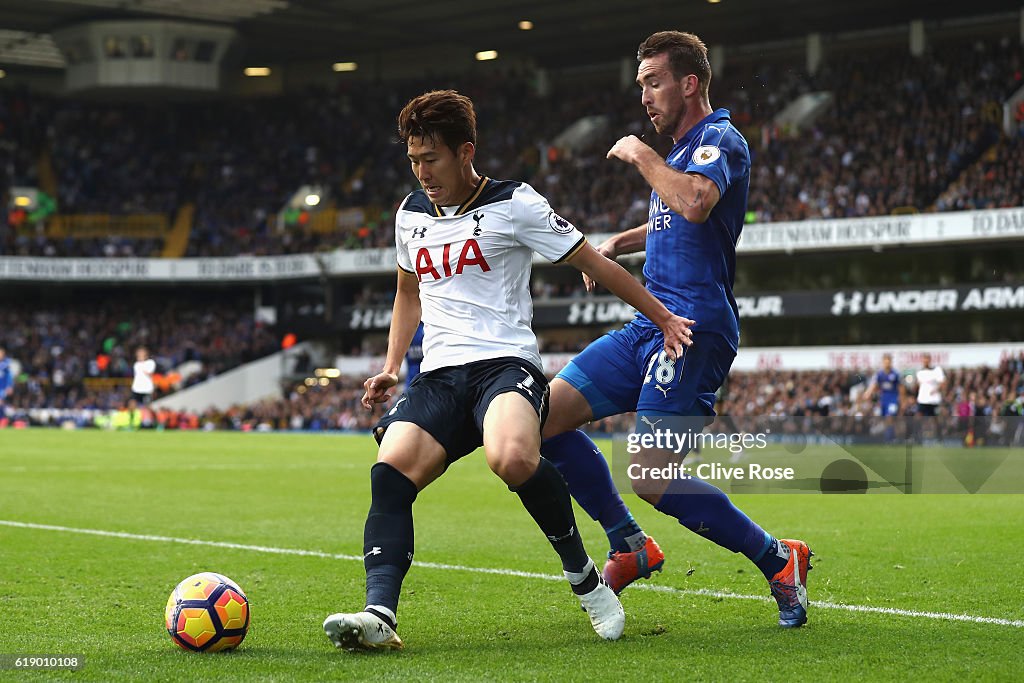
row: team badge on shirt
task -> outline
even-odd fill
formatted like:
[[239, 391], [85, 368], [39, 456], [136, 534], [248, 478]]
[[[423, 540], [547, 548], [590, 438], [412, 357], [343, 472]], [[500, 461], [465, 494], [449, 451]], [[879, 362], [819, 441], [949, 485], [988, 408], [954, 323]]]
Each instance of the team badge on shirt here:
[[712, 163], [720, 157], [720, 152], [719, 148], [714, 146], [705, 145], [697, 148], [692, 155], [692, 163], [699, 165], [706, 165]]

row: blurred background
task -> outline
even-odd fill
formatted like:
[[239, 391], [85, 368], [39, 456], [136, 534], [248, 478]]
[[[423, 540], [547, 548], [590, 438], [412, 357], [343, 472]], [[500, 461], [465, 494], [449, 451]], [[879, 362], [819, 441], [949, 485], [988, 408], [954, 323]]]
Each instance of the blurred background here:
[[[738, 415], [878, 415], [878, 391], [868, 391], [887, 353], [905, 388], [900, 413], [915, 413], [915, 376], [927, 352], [946, 377], [938, 412], [955, 418], [1022, 415], [1024, 402], [1024, 4], [986, 0], [957, 4], [905, 1], [718, 0], [550, 3], [374, 0], [0, 0], [0, 348], [0, 428], [24, 427], [273, 430], [366, 430], [378, 417], [358, 407], [362, 380], [381, 366], [394, 291], [393, 212], [416, 184], [396, 135], [395, 116], [407, 99], [428, 89], [452, 87], [474, 98], [479, 118], [478, 171], [487, 176], [528, 181], [597, 245], [610, 233], [645, 223], [650, 191], [638, 173], [603, 156], [618, 136], [633, 132], [654, 140], [635, 86], [636, 45], [654, 30], [677, 29], [698, 33], [711, 48], [711, 106], [728, 108], [752, 148], [752, 176], [746, 225], [739, 245], [736, 290], [741, 316], [741, 351], [719, 399], [718, 413]], [[587, 294], [576, 270], [537, 261], [532, 277], [536, 331], [550, 376], [591, 340], [631, 319], [633, 311], [603, 291]], [[132, 398], [133, 368], [141, 345], [155, 363], [152, 392]], [[630, 426], [629, 417], [592, 426], [606, 432]], [[622, 263], [640, 277], [642, 257]]]

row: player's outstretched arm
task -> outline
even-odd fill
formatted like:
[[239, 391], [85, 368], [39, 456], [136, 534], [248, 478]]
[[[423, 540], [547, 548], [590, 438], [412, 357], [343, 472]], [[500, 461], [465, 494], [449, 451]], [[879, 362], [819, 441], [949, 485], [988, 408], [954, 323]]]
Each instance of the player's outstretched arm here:
[[614, 235], [600, 245], [597, 249], [603, 254], [613, 259], [619, 256], [643, 251], [646, 246], [647, 224], [646, 222], [638, 226]]
[[397, 288], [389, 334], [387, 354], [383, 370], [376, 375], [367, 379], [364, 383], [365, 392], [361, 401], [365, 409], [372, 409], [373, 404], [388, 401], [392, 395], [389, 390], [398, 383], [398, 374], [404, 357], [410, 345], [421, 317], [418, 281], [415, 275], [399, 269]]
[[688, 346], [692, 344], [690, 327], [695, 321], [674, 315], [627, 271], [620, 265], [601, 254], [587, 242], [583, 247], [567, 262], [588, 275], [594, 280], [600, 283], [625, 302], [633, 306], [657, 325], [663, 331], [666, 351], [673, 359], [681, 357], [683, 345]]
[[[643, 251], [646, 245], [647, 223], [614, 235], [597, 246], [596, 250], [602, 255], [614, 261], [618, 256]], [[593, 292], [597, 283], [584, 272], [582, 276], [587, 292]]]
[[717, 184], [708, 177], [695, 173], [683, 173], [668, 166], [656, 151], [633, 135], [628, 135], [617, 141], [607, 154], [607, 158], [618, 158], [635, 166], [668, 207], [691, 223], [704, 223], [721, 197]]

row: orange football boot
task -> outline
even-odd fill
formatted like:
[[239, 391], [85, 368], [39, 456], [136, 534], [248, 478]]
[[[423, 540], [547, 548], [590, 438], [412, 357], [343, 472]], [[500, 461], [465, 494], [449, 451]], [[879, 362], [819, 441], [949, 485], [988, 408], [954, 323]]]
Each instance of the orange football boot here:
[[813, 555], [805, 542], [799, 540], [781, 539], [779, 541], [790, 548], [790, 557], [785, 567], [769, 581], [771, 592], [779, 606], [779, 625], [786, 628], [800, 627], [807, 622], [807, 613], [808, 601], [806, 587], [807, 573], [811, 568], [810, 559]]
[[604, 566], [602, 574], [605, 581], [617, 595], [635, 580], [642, 578], [650, 578], [653, 572], [662, 570], [665, 558], [663, 551], [652, 537], [647, 536], [644, 546], [639, 550], [631, 552], [624, 552], [614, 551], [609, 553], [609, 558]]

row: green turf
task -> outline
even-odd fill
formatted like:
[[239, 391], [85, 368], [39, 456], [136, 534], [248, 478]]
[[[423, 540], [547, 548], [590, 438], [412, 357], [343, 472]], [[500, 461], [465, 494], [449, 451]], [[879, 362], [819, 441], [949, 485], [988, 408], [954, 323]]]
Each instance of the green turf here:
[[[363, 571], [356, 561], [0, 526], [0, 653], [84, 654], [87, 663], [78, 673], [0, 673], [0, 677], [105, 681], [126, 680], [631, 680], [1014, 679], [1024, 668], [1024, 628], [812, 608], [809, 627], [792, 631], [777, 629], [773, 603], [631, 589], [623, 595], [628, 617], [625, 636], [616, 644], [598, 641], [567, 587], [560, 582], [413, 566], [405, 585], [398, 628], [408, 648], [400, 653], [361, 655], [335, 651], [320, 629], [324, 615], [361, 608]], [[115, 432], [0, 431], [0, 520], [359, 555], [368, 500], [368, 467], [375, 453], [370, 437]], [[1024, 497], [1007, 495], [885, 496], [737, 495], [738, 504], [774, 534], [805, 538], [818, 555], [809, 581], [811, 600], [1023, 620], [1021, 550]], [[520, 504], [477, 456], [464, 459], [417, 500], [417, 561], [556, 574], [560, 565]], [[245, 643], [235, 653], [196, 655], [179, 652], [162, 629], [163, 604], [180, 579], [204, 569], [229, 575], [248, 592], [254, 621]], [[680, 589], [765, 594], [765, 582], [746, 560], [701, 540], [633, 498], [628, 501], [668, 554], [666, 570], [654, 583]], [[605, 552], [599, 528], [577, 511], [592, 556]]]

